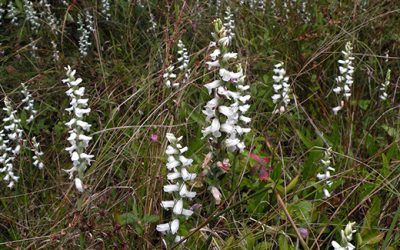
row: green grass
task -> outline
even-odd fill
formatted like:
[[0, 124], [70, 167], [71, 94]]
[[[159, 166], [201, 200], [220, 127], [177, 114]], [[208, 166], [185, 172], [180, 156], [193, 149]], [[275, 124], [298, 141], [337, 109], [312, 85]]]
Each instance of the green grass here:
[[[32, 126], [22, 122], [27, 138], [37, 137], [43, 147], [45, 168], [41, 172], [31, 164], [31, 152], [25, 149], [17, 160], [15, 167], [20, 179], [13, 190], [8, 189], [5, 182], [0, 181], [0, 249], [141, 249], [162, 248], [161, 235], [155, 231], [155, 226], [169, 219], [170, 213], [162, 210], [160, 203], [163, 198], [162, 186], [166, 178], [166, 132], [184, 136], [182, 144], [189, 146], [188, 156], [194, 159], [193, 171], [200, 173], [208, 144], [201, 139], [201, 130], [204, 125], [203, 106], [210, 99], [203, 85], [213, 77], [204, 65], [208, 55], [215, 9], [202, 1], [198, 7], [193, 1], [145, 1], [145, 9], [121, 0], [112, 3], [112, 19], [107, 22], [96, 11], [95, 1], [84, 1], [68, 11], [60, 3], [55, 9], [58, 17], [65, 20], [57, 38], [61, 59], [56, 63], [52, 62], [50, 39], [54, 36], [45, 25], [37, 35], [31, 34], [28, 23], [20, 19], [20, 25], [15, 27], [6, 22], [1, 26], [0, 47], [4, 52], [0, 59], [1, 98], [10, 97], [17, 108], [20, 103], [20, 83], [24, 81], [33, 94], [38, 114]], [[235, 158], [235, 166], [227, 173], [218, 178], [223, 196], [222, 205], [216, 205], [205, 180], [195, 182], [198, 195], [192, 203], [202, 204], [202, 208], [181, 226], [180, 233], [189, 236], [183, 249], [305, 249], [296, 233], [299, 228], [306, 228], [310, 234], [303, 242], [311, 249], [331, 249], [331, 240], [340, 241], [340, 232], [349, 221], [355, 221], [357, 232], [352, 242], [360, 249], [398, 249], [400, 245], [399, 216], [400, 136], [399, 81], [399, 9], [394, 1], [371, 1], [363, 8], [353, 1], [321, 1], [306, 5], [312, 20], [306, 25], [296, 10], [299, 6], [290, 5], [287, 20], [281, 2], [277, 0], [278, 18], [268, 7], [264, 12], [234, 3], [231, 7], [235, 12], [236, 34], [232, 49], [237, 51], [251, 87], [251, 133], [246, 135], [246, 151]], [[63, 124], [70, 119], [64, 109], [68, 107], [67, 86], [61, 82], [65, 74], [63, 67], [69, 64], [77, 70], [77, 75], [83, 78], [92, 111], [87, 121], [93, 124], [90, 152], [95, 155], [95, 161], [86, 171], [84, 180], [87, 190], [79, 194], [64, 171], [72, 166], [67, 151], [67, 127]], [[338, 104], [333, 90], [338, 72], [337, 62], [347, 40], [353, 43], [355, 55], [355, 69], [352, 101], [335, 117], [330, 109]], [[283, 61], [296, 97], [296, 105], [282, 115], [272, 114], [272, 68], [278, 61]], [[165, 88], [162, 76], [169, 63], [176, 61], [176, 43], [180, 39], [186, 44], [191, 57], [191, 75], [189, 84], [173, 90]], [[88, 57], [79, 60], [76, 18], [86, 8], [96, 13], [96, 31], [92, 36], [92, 45]], [[323, 199], [322, 190], [325, 184], [314, 177], [324, 169], [319, 162], [326, 147], [332, 147], [334, 167], [332, 198]], [[271, 170], [269, 181], [263, 182], [251, 171], [258, 163], [247, 156], [249, 152], [269, 157]], [[379, 100], [379, 85], [384, 81], [387, 68], [392, 69], [392, 80], [389, 89], [390, 97], [386, 103]], [[32, 35], [38, 42], [40, 60], [30, 57], [28, 42]], [[149, 9], [153, 14], [158, 25], [155, 33], [149, 31]], [[160, 139], [153, 143], [149, 137], [157, 133]], [[387, 63], [384, 57], [388, 49], [390, 57]], [[78, 200], [83, 202], [78, 210]]]

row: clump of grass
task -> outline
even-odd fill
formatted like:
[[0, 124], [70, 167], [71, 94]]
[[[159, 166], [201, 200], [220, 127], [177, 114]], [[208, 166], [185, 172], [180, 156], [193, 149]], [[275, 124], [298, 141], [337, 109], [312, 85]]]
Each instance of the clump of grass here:
[[[32, 2], [39, 19], [40, 27], [34, 31], [20, 2], [8, 1], [0, 35], [1, 95], [10, 99], [24, 137], [34, 149], [38, 137], [45, 154], [24, 150], [26, 142], [20, 143], [21, 151], [13, 163], [13, 175], [19, 177], [11, 189], [1, 185], [0, 247], [36, 249], [80, 248], [121, 249], [162, 248], [164, 239], [170, 248], [178, 248], [176, 240], [185, 241], [183, 248], [194, 249], [314, 249], [318, 248], [397, 249], [399, 234], [396, 230], [400, 214], [398, 206], [399, 167], [397, 86], [399, 50], [396, 44], [399, 27], [396, 22], [397, 7], [394, 2], [326, 3], [268, 1], [265, 10], [257, 6], [264, 1], [167, 1], [110, 1], [108, 12], [106, 0], [97, 5], [92, 1]], [[85, 94], [90, 100], [91, 114], [83, 120], [92, 126], [91, 143], [96, 160], [82, 171], [77, 187], [86, 192], [74, 192], [63, 171], [71, 162], [65, 151], [69, 127], [65, 125], [71, 118], [65, 110], [70, 105], [64, 94], [68, 87], [59, 84], [63, 65], [74, 65], [85, 82]], [[191, 203], [177, 192], [163, 194], [163, 183], [170, 181], [165, 169], [167, 141], [162, 135], [171, 130], [183, 136], [181, 143], [188, 146], [187, 156], [194, 160], [188, 171], [200, 174], [186, 185], [195, 188], [196, 194]], [[274, 110], [281, 108], [269, 98], [274, 95], [274, 63], [277, 59], [284, 61], [297, 111], [274, 116]], [[356, 50], [350, 54], [358, 59], [352, 61], [354, 86], [347, 81], [349, 71], [337, 72], [338, 57], [347, 65], [345, 54], [335, 53], [350, 39]], [[87, 10], [93, 15], [86, 55], [81, 57], [78, 17], [85, 19]], [[30, 111], [23, 108], [28, 102], [20, 103], [20, 82], [24, 82], [35, 99], [36, 118], [28, 124]], [[168, 65], [173, 65], [179, 87], [166, 90], [163, 76]], [[228, 5], [232, 11], [219, 22], [213, 45], [209, 46], [209, 33], [215, 19]], [[235, 101], [249, 108], [241, 121], [234, 107]], [[190, 56], [190, 77], [177, 70]], [[7, 150], [8, 130], [0, 134], [0, 150]], [[32, 168], [31, 156], [46, 164], [42, 171]], [[349, 221], [357, 222], [357, 231], [349, 230], [341, 228]], [[380, 65], [381, 55], [391, 50], [390, 62]], [[188, 221], [180, 212], [182, 207], [195, 212]], [[165, 235], [159, 233], [156, 226], [166, 224], [171, 230]], [[335, 105], [347, 110], [343, 115], [331, 115]], [[382, 75], [391, 68], [391, 84], [385, 84]], [[329, 165], [325, 152], [330, 146], [332, 158]], [[337, 84], [332, 80], [341, 75], [347, 79]], [[385, 91], [391, 104], [381, 104]], [[50, 25], [50, 12], [54, 15], [57, 25]], [[235, 93], [252, 98], [242, 102]], [[187, 53], [179, 46], [179, 40], [184, 41]], [[170, 178], [182, 172], [170, 170]], [[2, 178], [8, 173], [1, 164]], [[160, 203], [170, 210], [161, 212]], [[169, 57], [176, 51], [178, 61]], [[207, 127], [211, 132], [202, 139]], [[249, 86], [243, 92], [238, 85]]]

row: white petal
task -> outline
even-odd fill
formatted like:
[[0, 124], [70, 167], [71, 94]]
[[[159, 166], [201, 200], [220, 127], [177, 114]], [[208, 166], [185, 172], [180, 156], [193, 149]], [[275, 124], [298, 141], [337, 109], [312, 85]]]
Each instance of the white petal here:
[[179, 186], [175, 184], [170, 184], [172, 185], [165, 185], [163, 188], [164, 192], [168, 193], [175, 192], [179, 190]]
[[173, 208], [175, 204], [175, 201], [171, 200], [172, 201], [162, 201], [161, 203], [161, 207], [165, 208], [163, 209]]
[[221, 85], [221, 81], [219, 80], [215, 80], [211, 82], [204, 85], [204, 88], [205, 86], [208, 90], [208, 93], [211, 94], [212, 90], [220, 86]]
[[181, 155], [179, 157], [179, 161], [181, 162], [183, 166], [190, 166], [192, 164], [193, 160], [191, 159], [189, 159]]
[[175, 154], [179, 154], [179, 150], [178, 150], [172, 146], [170, 145], [168, 145], [166, 150], [166, 154], [169, 155]]
[[187, 217], [190, 217], [193, 213], [193, 211], [188, 209], [183, 209], [181, 214]]
[[84, 190], [82, 181], [78, 178], [75, 178], [74, 180], [75, 186], [79, 192], [83, 192]]
[[211, 188], [211, 192], [215, 200], [215, 202], [218, 206], [220, 204], [221, 200], [221, 194], [220, 192], [216, 187], [212, 186]]
[[79, 155], [76, 151], [74, 152], [73, 153], [71, 157], [71, 160], [74, 161], [78, 161], [79, 159]]
[[223, 56], [223, 59], [227, 61], [231, 59], [236, 59], [237, 57], [237, 53], [227, 52], [229, 53], [225, 53]]
[[172, 234], [176, 234], [179, 228], [179, 221], [180, 220], [176, 219], [172, 221], [171, 224], [171, 232]]
[[167, 175], [167, 179], [172, 181], [176, 179], [181, 177], [181, 174], [179, 172], [175, 172], [173, 173], [168, 173]]
[[178, 200], [175, 204], [173, 209], [173, 213], [178, 215], [182, 214], [183, 206], [183, 200], [182, 199]]
[[164, 233], [169, 231], [170, 229], [170, 224], [168, 223], [164, 223], [166, 224], [160, 224], [156, 226], [156, 230], [159, 232], [160, 232]]

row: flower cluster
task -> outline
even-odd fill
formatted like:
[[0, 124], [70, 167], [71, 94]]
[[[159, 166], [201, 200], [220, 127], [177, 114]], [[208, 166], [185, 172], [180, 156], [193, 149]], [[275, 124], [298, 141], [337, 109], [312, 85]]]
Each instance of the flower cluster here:
[[379, 89], [381, 93], [380, 92], [379, 98], [383, 101], [387, 100], [388, 96], [388, 95], [387, 91], [390, 84], [391, 76], [391, 71], [392, 70], [388, 69], [386, 75], [385, 80], [381, 85]]
[[14, 1], [9, 1], [7, 6], [8, 10], [8, 18], [11, 18], [11, 24], [15, 26], [18, 25], [18, 15], [17, 17], [18, 13], [17, 10], [13, 2]]
[[[55, 37], [58, 33], [58, 29], [59, 23], [55, 15], [52, 11], [51, 9], [51, 5], [49, 4], [48, 0], [40, 0], [40, 4], [44, 9], [44, 10], [41, 14], [41, 15], [49, 26], [51, 31]], [[52, 38], [51, 43], [53, 51], [53, 60], [58, 62], [59, 58], [59, 52], [58, 50], [56, 41]]]
[[229, 46], [232, 42], [232, 41], [235, 36], [234, 30], [235, 28], [235, 23], [233, 14], [228, 6], [227, 9], [225, 13], [224, 21], [223, 25], [225, 29], [224, 36], [221, 42], [225, 46]]
[[355, 248], [355, 247], [351, 242], [353, 238], [353, 233], [355, 233], [357, 231], [352, 229], [355, 224], [355, 222], [350, 222], [346, 225], [345, 230], [341, 230], [341, 243], [343, 244], [340, 244], [336, 241], [332, 241], [331, 243], [335, 250], [354, 250]]
[[273, 67], [275, 67], [273, 71], [274, 71], [273, 80], [274, 81], [273, 88], [275, 93], [272, 97], [273, 104], [274, 103], [276, 103], [280, 101], [282, 102], [281, 106], [279, 108], [275, 107], [274, 113], [284, 113], [286, 109], [290, 102], [290, 97], [291, 91], [290, 84], [288, 84], [289, 77], [287, 75], [286, 77], [286, 72], [284, 68], [283, 67], [283, 62], [280, 62]]
[[254, 9], [256, 7], [261, 10], [265, 10], [266, 4], [265, 0], [240, 0], [240, 5], [245, 5], [243, 4], [248, 3], [249, 7], [252, 9]]
[[95, 31], [93, 17], [87, 10], [85, 13], [85, 20], [83, 20], [82, 16], [78, 16], [78, 26], [79, 24], [78, 31], [80, 32], [79, 45], [79, 51], [82, 58], [87, 56], [88, 54], [89, 47], [91, 46], [90, 37], [90, 33]]
[[[180, 39], [178, 42], [178, 50], [177, 52], [178, 56], [177, 61], [179, 73], [183, 75], [183, 79], [182, 82], [183, 84], [187, 82], [189, 78], [190, 70], [188, 67], [189, 61], [190, 59], [188, 54], [187, 49], [184, 44]], [[175, 87], [179, 87], [180, 83], [180, 82], [174, 80], [181, 77], [177, 76], [178, 72], [175, 73], [175, 67], [174, 65], [170, 65], [166, 70], [166, 71], [163, 75], [164, 80], [165, 84], [168, 88]]]
[[14, 157], [10, 156], [9, 155], [9, 151], [10, 153], [11, 149], [8, 145], [9, 140], [5, 140], [5, 135], [3, 130], [1, 130], [0, 133], [0, 163], [4, 167], [0, 168], [0, 173], [6, 173], [3, 179], [4, 181], [8, 182], [8, 187], [11, 188], [15, 185], [13, 184], [18, 181], [19, 177], [14, 174], [13, 169], [13, 163]]
[[24, 95], [24, 100], [23, 98], [22, 102], [24, 105], [23, 109], [26, 110], [29, 117], [28, 116], [27, 122], [28, 124], [32, 122], [34, 118], [34, 117], [37, 113], [37, 110], [34, 109], [34, 101], [31, 94], [29, 93], [28, 89], [24, 83], [21, 83], [22, 89], [21, 93]]
[[53, 40], [52, 39], [51, 43], [53, 51], [53, 52], [52, 56], [54, 61], [56, 62], [59, 61], [60, 56], [59, 51], [57, 47], [57, 43]]
[[34, 155], [32, 158], [33, 158], [33, 165], [38, 168], [43, 170], [44, 164], [42, 160], [43, 153], [40, 148], [40, 144], [41, 143], [37, 142], [36, 137], [33, 137], [32, 140], [33, 147], [31, 150], [33, 151]]
[[6, 172], [6, 175], [3, 179], [9, 183], [7, 187], [12, 188], [19, 177], [14, 175], [13, 167], [13, 163], [15, 159], [19, 154], [21, 149], [22, 135], [23, 132], [20, 126], [20, 119], [18, 119], [16, 113], [17, 111], [12, 108], [11, 101], [6, 96], [4, 100], [5, 106], [4, 111], [6, 111], [7, 115], [2, 121], [6, 124], [4, 127], [6, 135], [7, 133], [8, 140], [4, 139], [4, 133], [0, 132], [1, 141], [0, 145], [2, 151], [2, 155], [0, 161], [4, 167], [0, 169], [0, 173]]
[[340, 98], [340, 104], [332, 109], [335, 115], [344, 107], [345, 100], [347, 101], [351, 95], [351, 89], [353, 82], [353, 76], [354, 70], [353, 63], [354, 59], [352, 50], [353, 50], [351, 42], [346, 42], [345, 49], [342, 53], [344, 57], [343, 61], [342, 59], [338, 60], [339, 65], [340, 63], [339, 69], [340, 75], [336, 77], [337, 87], [332, 90], [338, 95], [341, 95], [346, 99]]
[[220, 13], [221, 7], [222, 3], [221, 5], [221, 0], [216, 0], [215, 5], [215, 9], [216, 13], [214, 13], [218, 16]]
[[258, 8], [263, 11], [264, 11], [266, 7], [266, 3], [265, 0], [259, 0], [258, 3]]
[[168, 88], [174, 87], [178, 87], [179, 85], [179, 83], [173, 83], [174, 79], [176, 79], [177, 76], [176, 75], [174, 72], [175, 67], [172, 65], [170, 65], [166, 70], [166, 71], [163, 75], [164, 80], [165, 84]]
[[184, 73], [184, 76], [183, 83], [186, 83], [189, 78], [190, 70], [191, 69], [188, 69], [189, 60], [190, 60], [187, 49], [183, 42], [180, 39], [178, 42], [178, 52], [177, 52], [179, 56], [177, 60], [179, 65], [178, 68], [180, 71]]
[[74, 172], [78, 172], [78, 176], [74, 179], [77, 190], [81, 192], [84, 192], [82, 181], [83, 175], [93, 156], [84, 152], [86, 148], [87, 148], [92, 137], [87, 136], [83, 133], [90, 130], [91, 125], [83, 120], [83, 117], [90, 113], [90, 108], [88, 108], [88, 99], [83, 99], [85, 88], [78, 85], [82, 82], [82, 78], [75, 78], [76, 71], [72, 70], [70, 66], [66, 66], [66, 72], [67, 78], [62, 80], [62, 82], [67, 84], [70, 89], [65, 92], [70, 98], [70, 107], [66, 109], [72, 116], [71, 120], [65, 124], [70, 130], [68, 140], [71, 146], [66, 148], [70, 155], [73, 165], [71, 169], [65, 171], [70, 174], [70, 179], [74, 177]]
[[310, 23], [311, 19], [311, 15], [309, 11], [307, 9], [307, 3], [308, 5], [307, 1], [302, 1], [301, 4], [300, 9], [298, 11], [302, 17], [303, 21], [307, 24]]
[[[219, 143], [220, 138], [225, 148], [231, 152], [238, 150], [241, 152], [245, 147], [244, 142], [238, 137], [250, 131], [251, 128], [243, 127], [251, 121], [245, 114], [251, 106], [247, 103], [251, 97], [247, 92], [250, 86], [245, 84], [245, 76], [240, 64], [235, 64], [236, 68], [233, 72], [229, 69], [230, 63], [237, 58], [237, 53], [229, 52], [227, 47], [231, 41], [227, 36], [226, 25], [222, 25], [221, 19], [214, 20], [215, 33], [213, 35], [217, 42], [210, 42], [210, 48], [214, 49], [210, 55], [211, 61], [207, 61], [208, 68], [211, 69], [217, 68], [218, 78], [204, 85], [207, 88], [208, 92], [213, 98], [207, 102], [203, 110], [207, 123], [210, 125], [202, 130], [203, 138], [208, 137], [212, 143]], [[226, 16], [231, 16], [229, 9]]]
[[52, 34], [57, 34], [58, 32], [58, 21], [56, 17], [52, 11], [51, 10], [51, 6], [48, 2], [48, 0], [40, 0], [40, 4], [44, 9], [44, 10], [41, 14], [44, 18], [45, 19], [47, 24], [49, 25], [51, 30], [54, 33]]
[[110, 1], [108, 0], [101, 0], [101, 12], [104, 17], [105, 15], [105, 17], [107, 21], [110, 20], [111, 16], [110, 9]]
[[36, 42], [38, 41], [36, 41], [31, 38], [30, 37], [30, 41], [29, 45], [30, 49], [30, 53], [33, 58], [38, 59], [38, 47], [36, 46]]
[[[326, 185], [330, 186], [328, 187], [332, 186], [333, 182], [330, 179], [331, 175], [330, 172], [335, 170], [332, 166], [331, 160], [332, 158], [332, 150], [331, 148], [327, 148], [329, 149], [325, 150], [323, 159], [321, 159], [321, 162], [324, 167], [324, 173], [321, 173], [317, 174], [317, 178], [320, 180], [321, 180], [325, 181]], [[331, 195], [329, 191], [325, 188], [323, 190], [325, 198], [329, 198]]]
[[150, 25], [151, 25], [148, 29], [148, 31], [150, 31], [154, 33], [155, 31], [156, 33], [157, 25], [157, 24], [155, 20], [154, 16], [150, 11], [149, 15], [150, 19], [149, 20]]
[[28, 0], [24, 0], [24, 9], [26, 18], [30, 24], [31, 28], [32, 31], [36, 33], [37, 33], [40, 27], [40, 24], [38, 15], [35, 9], [34, 8], [32, 1]]
[[196, 174], [190, 173], [186, 168], [192, 165], [193, 160], [189, 159], [182, 155], [184, 153], [189, 149], [179, 144], [182, 137], [176, 138], [173, 134], [169, 133], [166, 135], [170, 145], [167, 146], [166, 153], [168, 156], [168, 161], [166, 165], [169, 172], [167, 178], [169, 183], [163, 187], [164, 192], [172, 194], [173, 200], [162, 201], [160, 206], [167, 210], [172, 209], [173, 214], [171, 222], [157, 225], [156, 230], [164, 234], [170, 233], [170, 234], [175, 236], [175, 242], [181, 241], [181, 236], [176, 235], [179, 228], [179, 216], [189, 217], [193, 214], [192, 210], [184, 208], [184, 198], [191, 199], [195, 198], [196, 192], [189, 191], [187, 182], [192, 181], [196, 178]]
[[5, 12], [5, 10], [2, 5], [1, 3], [0, 5], [0, 25], [2, 25], [3, 16]]

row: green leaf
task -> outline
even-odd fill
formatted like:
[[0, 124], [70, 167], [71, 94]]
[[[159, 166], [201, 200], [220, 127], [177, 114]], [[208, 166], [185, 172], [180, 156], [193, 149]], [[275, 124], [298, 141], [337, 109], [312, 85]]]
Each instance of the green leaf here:
[[359, 107], [364, 110], [367, 110], [369, 106], [370, 102], [370, 100], [359, 100], [358, 103]]
[[380, 126], [387, 132], [387, 134], [390, 136], [394, 138], [397, 136], [397, 130], [395, 128], [391, 127], [388, 126], [384, 124], [385, 125]]
[[292, 180], [286, 187], [286, 192], [288, 193], [295, 187], [296, 187], [297, 184], [300, 178], [300, 175], [297, 175], [296, 177], [292, 179]]
[[387, 177], [390, 173], [390, 161], [383, 152], [382, 155], [382, 161], [383, 165], [382, 170], [381, 172], [384, 177]]
[[307, 148], [312, 148], [314, 145], [315, 144], [300, 131], [301, 130], [296, 129], [296, 132], [299, 138]]
[[376, 197], [375, 197], [372, 202], [371, 206], [368, 211], [364, 219], [363, 227], [362, 228], [360, 232], [363, 237], [363, 238], [370, 233], [371, 233], [373, 227], [377, 225], [379, 218], [381, 203], [381, 202], [380, 198]]
[[279, 248], [281, 250], [289, 250], [289, 245], [288, 241], [284, 235], [280, 234], [278, 238]]
[[304, 200], [295, 203], [287, 207], [290, 213], [294, 218], [294, 219], [303, 221], [308, 224], [309, 223], [311, 223], [311, 219], [313, 208], [312, 204], [310, 201], [306, 201]]
[[144, 215], [142, 219], [144, 221], [142, 222], [154, 223], [159, 221], [159, 216], [153, 215]]
[[122, 225], [131, 224], [132, 224], [139, 220], [138, 219], [133, 213], [128, 212], [128, 213], [121, 214], [117, 214], [116, 217], [117, 224], [118, 223]]
[[377, 233], [379, 234], [375, 234], [371, 236], [366, 239], [364, 238], [363, 244], [368, 245], [374, 245], [378, 243], [383, 239], [385, 234], [383, 233]]

